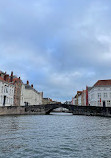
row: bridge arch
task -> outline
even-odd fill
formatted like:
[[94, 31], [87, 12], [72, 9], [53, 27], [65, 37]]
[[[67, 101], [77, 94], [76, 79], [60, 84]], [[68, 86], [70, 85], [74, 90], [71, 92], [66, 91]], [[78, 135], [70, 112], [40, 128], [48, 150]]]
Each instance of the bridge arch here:
[[64, 108], [68, 109], [69, 111], [73, 113], [73, 110], [74, 106], [73, 105], [61, 104], [48, 104], [50, 105], [46, 105], [46, 109], [45, 110], [47, 115], [51, 113], [54, 109], [61, 108], [61, 107]]

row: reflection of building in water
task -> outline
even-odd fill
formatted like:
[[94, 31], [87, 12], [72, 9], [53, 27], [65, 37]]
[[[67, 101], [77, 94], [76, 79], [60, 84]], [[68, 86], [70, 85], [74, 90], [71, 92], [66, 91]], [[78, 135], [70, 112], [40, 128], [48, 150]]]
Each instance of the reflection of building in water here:
[[10, 122], [9, 120], [10, 124], [10, 129], [14, 130], [18, 130], [19, 128], [19, 121], [17, 117], [10, 117]]

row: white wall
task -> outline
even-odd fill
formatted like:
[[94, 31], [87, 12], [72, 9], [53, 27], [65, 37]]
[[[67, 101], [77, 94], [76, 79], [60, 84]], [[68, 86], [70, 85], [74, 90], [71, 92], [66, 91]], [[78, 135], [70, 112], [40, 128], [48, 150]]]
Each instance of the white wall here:
[[78, 96], [78, 105], [82, 105], [81, 101], [82, 97], [81, 99], [82, 96], [80, 96], [82, 95]]
[[[106, 107], [111, 107], [111, 86], [106, 86], [102, 87], [103, 86], [99, 87], [94, 87], [88, 92], [88, 96], [89, 104], [92, 106], [103, 106], [103, 101], [105, 101]], [[101, 103], [100, 101], [101, 99]]]
[[14, 85], [11, 84], [7, 82], [1, 81], [0, 82], [0, 106], [4, 106], [3, 104], [4, 100], [4, 96], [6, 96], [5, 102], [5, 106], [9, 106], [13, 106], [14, 94]]
[[77, 98], [74, 97], [73, 100], [73, 105], [74, 105], [78, 104], [76, 102]]
[[20, 100], [21, 106], [24, 106], [26, 101], [27, 103], [28, 101], [28, 105], [41, 105], [42, 103], [42, 93], [40, 93], [36, 91], [33, 89], [25, 89], [25, 85], [23, 83], [21, 91], [21, 102]]
[[86, 92], [85, 92], [83, 97], [85, 98], [83, 98], [84, 102], [83, 105], [86, 106]]

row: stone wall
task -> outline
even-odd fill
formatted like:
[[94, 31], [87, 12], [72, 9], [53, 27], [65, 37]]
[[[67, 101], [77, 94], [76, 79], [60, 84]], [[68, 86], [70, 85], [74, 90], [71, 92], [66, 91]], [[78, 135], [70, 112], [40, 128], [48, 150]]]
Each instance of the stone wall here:
[[105, 107], [107, 108], [102, 107], [90, 106], [74, 106], [73, 113], [75, 115], [80, 115], [95, 116], [102, 116], [111, 117], [111, 107]]
[[37, 106], [31, 106], [27, 107], [23, 106], [10, 106], [0, 107], [0, 115], [27, 115], [34, 114], [36, 115], [39, 114], [37, 115], [41, 114], [45, 114], [45, 112], [44, 107], [43, 107], [39, 105]]
[[[56, 106], [57, 109], [59, 106], [60, 105], [34, 105], [32, 106], [10, 106], [0, 107], [0, 115], [38, 115], [49, 114], [54, 108], [55, 110], [55, 106]], [[68, 108], [74, 115], [78, 115], [95, 116], [100, 116], [111, 117], [111, 107], [107, 107], [105, 108], [101, 107], [89, 106], [76, 106], [68, 105], [70, 107]], [[63, 105], [61, 106], [66, 107], [67, 105]]]
[[17, 115], [24, 114], [25, 108], [24, 107], [16, 106], [3, 106], [5, 107], [0, 107], [0, 115]]

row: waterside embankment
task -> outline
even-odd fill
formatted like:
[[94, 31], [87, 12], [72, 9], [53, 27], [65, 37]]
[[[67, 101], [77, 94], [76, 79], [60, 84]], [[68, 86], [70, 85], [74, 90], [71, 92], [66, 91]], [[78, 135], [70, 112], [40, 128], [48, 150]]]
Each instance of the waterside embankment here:
[[61, 104], [59, 105], [41, 105], [25, 106], [8, 106], [0, 107], [0, 115], [41, 115], [50, 114], [50, 112], [51, 112], [56, 108], [60, 107], [64, 107], [68, 109], [70, 109], [68, 110], [74, 114], [72, 115], [78, 115], [95, 116], [100, 116], [111, 117], [111, 107], [104, 107], [88, 106], [84, 106], [68, 105]]

